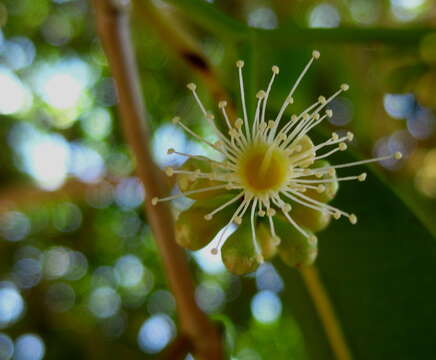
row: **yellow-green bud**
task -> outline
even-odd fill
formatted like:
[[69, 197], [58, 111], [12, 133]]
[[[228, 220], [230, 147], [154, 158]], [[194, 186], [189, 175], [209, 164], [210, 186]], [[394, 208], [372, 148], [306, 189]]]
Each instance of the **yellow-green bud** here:
[[[177, 174], [177, 183], [179, 187], [182, 192], [186, 192], [194, 190], [198, 190], [203, 188], [220, 185], [223, 183], [204, 178], [196, 177], [195, 175], [185, 174]], [[180, 168], [180, 170], [191, 171], [200, 171], [204, 173], [211, 173], [212, 171], [210, 163], [207, 161], [194, 158], [188, 158]], [[197, 200], [215, 197], [226, 192], [226, 189], [220, 190], [214, 190], [202, 192], [186, 195], [192, 199]]]
[[251, 228], [249, 221], [244, 221], [238, 228], [225, 242], [221, 249], [222, 260], [229, 271], [237, 275], [247, 274], [256, 270], [263, 260], [256, 251], [253, 244]]
[[235, 207], [230, 206], [222, 211], [212, 216], [208, 216], [213, 209], [227, 201], [231, 198], [231, 195], [225, 195], [212, 199], [198, 200], [188, 209], [180, 213], [175, 224], [175, 234], [176, 242], [183, 247], [192, 250], [197, 250], [207, 245], [223, 227], [228, 221], [228, 219], [235, 210]]
[[261, 222], [256, 226], [256, 234], [262, 253], [264, 260], [268, 260], [275, 256], [277, 252], [277, 247], [280, 241], [279, 237], [274, 238], [271, 234], [270, 228], [265, 223]]
[[275, 229], [281, 240], [278, 250], [279, 255], [286, 264], [293, 267], [297, 267], [310, 265], [315, 261], [317, 254], [317, 239], [312, 232], [307, 229], [304, 229], [308, 236], [308, 237], [305, 236], [284, 219], [277, 216], [274, 220], [275, 225]]
[[291, 214], [295, 221], [300, 225], [311, 230], [313, 232], [318, 232], [322, 230], [327, 227], [330, 222], [331, 218], [330, 214], [326, 211], [319, 211], [302, 205], [294, 201]]
[[316, 155], [314, 149], [314, 145], [311, 139], [306, 135], [304, 135], [298, 140], [294, 146], [299, 147], [299, 151], [292, 156], [296, 158], [301, 157], [301, 153], [302, 154], [308, 151], [310, 155], [307, 156], [307, 159], [302, 162], [301, 161], [300, 167], [304, 168], [308, 167], [314, 163], [314, 159]]
[[[328, 202], [332, 200], [336, 195], [339, 188], [339, 184], [338, 180], [333, 182], [327, 182], [323, 184], [325, 188], [322, 192], [312, 189], [308, 189], [305, 193], [305, 195], [316, 200], [323, 202]], [[314, 177], [316, 176], [310, 177], [305, 178], [307, 179], [319, 179], [317, 180], [326, 179], [331, 179], [336, 177], [336, 171], [332, 168], [329, 173], [324, 175], [320, 178]], [[316, 160], [310, 168], [313, 169], [320, 168], [330, 166], [329, 162], [324, 160]]]

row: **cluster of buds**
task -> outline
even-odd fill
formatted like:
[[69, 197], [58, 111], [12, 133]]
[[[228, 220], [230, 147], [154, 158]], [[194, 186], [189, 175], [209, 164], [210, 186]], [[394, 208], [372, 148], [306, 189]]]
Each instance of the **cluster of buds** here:
[[[221, 131], [216, 124], [214, 115], [207, 111], [196, 91], [196, 85], [191, 83], [187, 85], [206, 120], [210, 125], [218, 140], [212, 143], [191, 130], [177, 116], [172, 121], [191, 135], [221, 154], [222, 160], [218, 161], [202, 156], [183, 153], [173, 149], [168, 149], [168, 154], [177, 154], [188, 158], [180, 168], [166, 168], [166, 175], [176, 177], [180, 193], [173, 196], [152, 199], [153, 204], [185, 196], [195, 200], [190, 208], [180, 213], [176, 222], [176, 240], [182, 246], [191, 250], [197, 250], [207, 245], [221, 231], [217, 245], [212, 250], [212, 254], [221, 254], [225, 266], [234, 274], [244, 274], [254, 271], [265, 259], [269, 259], [278, 253], [286, 264], [296, 267], [312, 264], [317, 256], [317, 238], [315, 234], [326, 227], [332, 219], [347, 218], [352, 225], [357, 223], [357, 216], [328, 204], [334, 198], [342, 181], [365, 181], [367, 174], [363, 173], [353, 176], [340, 177], [336, 174], [337, 169], [393, 158], [400, 159], [402, 154], [396, 153], [382, 157], [336, 165], [331, 165], [326, 159], [338, 151], [346, 151], [348, 142], [353, 141], [353, 134], [349, 132], [343, 136], [333, 133], [329, 139], [315, 145], [309, 135], [312, 129], [334, 115], [328, 104], [339, 95], [349, 89], [348, 84], [342, 84], [336, 92], [327, 98], [323, 96], [299, 114], [293, 114], [287, 122], [282, 121], [286, 110], [294, 101], [293, 95], [308, 69], [320, 55], [318, 51], [313, 51], [312, 56], [288, 94], [275, 119], [265, 120], [267, 102], [275, 77], [280, 73], [277, 66], [272, 66], [272, 76], [265, 90], [257, 92], [257, 103], [254, 119], [249, 122], [245, 100], [243, 73], [244, 62], [240, 60], [236, 63], [240, 86], [243, 118], [230, 119], [226, 110], [227, 104], [224, 100], [217, 104], [228, 129]], [[234, 224], [238, 225], [236, 231], [226, 238], [226, 232]]]

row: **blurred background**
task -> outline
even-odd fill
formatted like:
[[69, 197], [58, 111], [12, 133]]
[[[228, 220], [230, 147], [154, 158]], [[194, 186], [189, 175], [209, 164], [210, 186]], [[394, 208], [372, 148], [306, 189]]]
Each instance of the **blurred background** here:
[[[167, 286], [154, 240], [142, 211], [145, 193], [134, 172], [135, 165], [124, 141], [116, 109], [117, 96], [105, 56], [97, 38], [91, 5], [87, 0], [1, 0], [0, 5], [0, 285], [0, 359], [32, 360], [49, 359], [153, 359], [177, 335], [174, 300]], [[192, 128], [208, 137], [210, 133], [184, 84], [195, 80], [206, 103], [215, 110], [220, 93], [238, 94], [235, 60], [242, 58], [248, 62], [248, 86], [252, 95], [267, 83], [274, 63], [282, 69], [272, 94], [270, 110], [274, 115], [314, 48], [321, 50], [321, 57], [304, 80], [295, 97], [294, 111], [303, 109], [319, 96], [333, 93], [345, 81], [352, 89], [331, 104], [335, 115], [323, 129], [340, 133], [351, 129], [357, 136], [351, 148], [358, 156], [371, 157], [402, 151], [404, 159], [385, 161], [374, 167], [425, 225], [434, 228], [436, 186], [436, 33], [436, 4], [431, 0], [248, 0], [242, 1], [198, 0], [212, 10], [208, 19], [200, 12], [183, 11], [183, 6], [173, 7], [172, 2], [137, 0], [132, 11], [132, 30], [152, 138], [152, 153], [160, 167], [182, 163], [180, 158], [165, 155], [169, 146], [188, 153], [208, 153], [207, 149], [172, 124], [170, 119], [178, 113]], [[234, 360], [289, 359], [308, 359], [301, 329], [287, 303], [287, 273], [293, 269], [278, 270], [275, 262], [262, 265], [256, 273], [242, 278], [228, 274], [220, 260], [205, 249], [188, 256], [197, 282], [196, 299], [201, 308], [225, 326], [228, 345]], [[233, 37], [232, 29], [220, 28], [220, 13], [246, 28], [253, 28], [259, 36], [246, 41]], [[212, 75], [206, 78], [201, 72], [204, 60], [211, 65]], [[197, 55], [187, 59], [184, 48]], [[359, 215], [359, 204], [350, 205]], [[368, 187], [361, 190], [375, 197]], [[180, 200], [174, 208], [186, 206]], [[215, 15], [217, 23], [210, 22]]]

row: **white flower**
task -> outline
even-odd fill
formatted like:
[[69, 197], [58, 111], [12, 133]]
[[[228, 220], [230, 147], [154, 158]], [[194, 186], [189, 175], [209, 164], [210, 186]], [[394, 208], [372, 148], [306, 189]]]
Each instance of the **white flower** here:
[[[304, 194], [308, 189], [320, 193], [328, 191], [328, 185], [342, 181], [355, 180], [362, 181], [366, 180], [366, 172], [354, 176], [336, 177], [336, 169], [359, 165], [391, 158], [401, 159], [401, 153], [338, 165], [309, 168], [315, 161], [327, 158], [339, 151], [347, 150], [347, 141], [353, 140], [353, 134], [349, 132], [341, 137], [334, 132], [329, 139], [315, 146], [307, 134], [328, 117], [333, 117], [333, 111], [326, 106], [336, 97], [350, 88], [347, 84], [342, 84], [339, 90], [329, 97], [320, 96], [317, 101], [299, 114], [293, 114], [288, 122], [283, 124], [282, 120], [287, 107], [294, 102], [293, 95], [305, 74], [313, 63], [321, 54], [314, 50], [311, 58], [294, 84], [275, 119], [266, 121], [265, 116], [266, 106], [273, 82], [280, 69], [276, 66], [272, 66], [272, 77], [265, 90], [260, 90], [256, 96], [258, 100], [254, 118], [250, 126], [246, 109], [242, 69], [245, 63], [239, 59], [236, 64], [238, 70], [243, 114], [243, 119], [239, 118], [232, 122], [226, 111], [227, 102], [221, 101], [218, 105], [227, 126], [227, 134], [220, 131], [214, 121], [214, 116], [206, 110], [198, 96], [195, 84], [191, 83], [187, 85], [218, 139], [214, 144], [210, 142], [192, 131], [181, 122], [179, 117], [175, 117], [172, 121], [191, 135], [223, 155], [223, 161], [214, 161], [205, 157], [181, 153], [173, 149], [168, 150], [169, 154], [176, 154], [208, 162], [212, 171], [204, 172], [198, 169], [192, 171], [182, 169], [166, 168], [167, 175], [180, 174], [188, 175], [192, 179], [206, 179], [214, 182], [214, 185], [163, 198], [152, 198], [153, 205], [182, 196], [222, 189], [235, 192], [234, 197], [219, 206], [205, 216], [205, 220], [211, 220], [214, 215], [225, 208], [235, 203], [239, 205], [225, 226], [229, 227], [232, 223], [241, 224], [245, 214], [249, 214], [253, 243], [260, 261], [262, 261], [262, 254], [256, 238], [256, 217], [267, 217], [272, 237], [279, 241], [275, 231], [273, 217], [279, 212], [303, 235], [310, 240], [317, 240], [296, 222], [292, 213], [293, 204], [297, 203], [321, 212], [326, 212], [337, 219], [345, 215], [353, 225], [358, 221], [356, 215], [341, 210]], [[215, 248], [211, 251], [216, 254], [219, 248]]]

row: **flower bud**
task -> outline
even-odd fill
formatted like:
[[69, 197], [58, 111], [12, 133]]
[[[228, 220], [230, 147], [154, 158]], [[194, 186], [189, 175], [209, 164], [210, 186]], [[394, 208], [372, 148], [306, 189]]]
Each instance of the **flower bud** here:
[[274, 238], [271, 234], [269, 227], [265, 223], [261, 222], [256, 226], [256, 234], [262, 253], [264, 260], [268, 260], [275, 256], [277, 252], [277, 247], [280, 241], [279, 237]]
[[180, 213], [175, 224], [175, 238], [177, 243], [183, 247], [192, 250], [197, 250], [207, 245], [223, 227], [224, 227], [235, 208], [231, 206], [216, 214], [208, 220], [204, 219], [211, 211], [231, 198], [229, 195], [225, 195], [212, 199], [198, 200], [188, 209]]
[[[222, 183], [215, 181], [210, 180], [206, 178], [195, 177], [195, 175], [185, 174], [177, 174], [177, 183], [181, 191], [184, 192], [200, 189], [213, 186], [221, 185]], [[188, 158], [180, 168], [180, 170], [190, 171], [194, 171], [198, 170], [204, 173], [208, 173], [212, 172], [211, 166], [208, 161], [194, 158]], [[218, 195], [223, 194], [226, 190], [214, 190], [186, 195], [192, 199], [197, 200], [201, 199], [212, 198]]]
[[237, 275], [243, 275], [255, 271], [262, 261], [260, 254], [257, 253], [253, 243], [251, 228], [249, 221], [244, 221], [238, 228], [225, 242], [221, 249], [222, 260], [229, 271]]
[[319, 211], [302, 205], [298, 203], [294, 203], [292, 210], [290, 214], [297, 223], [302, 226], [309, 229], [313, 232], [318, 232], [322, 230], [327, 227], [330, 222], [331, 218], [330, 214], [326, 211]]
[[304, 229], [308, 236], [308, 237], [305, 236], [283, 218], [277, 216], [274, 220], [276, 232], [280, 237], [281, 241], [278, 250], [279, 255], [283, 262], [292, 267], [309, 266], [315, 261], [317, 254], [317, 240], [311, 231]]
[[[305, 195], [315, 200], [323, 202], [328, 202], [332, 200], [336, 195], [339, 188], [339, 184], [338, 180], [333, 182], [329, 182], [323, 183], [325, 190], [321, 192], [313, 189], [308, 189], [305, 193]], [[329, 173], [325, 174], [320, 178], [314, 177], [316, 176], [311, 177], [307, 177], [307, 179], [315, 179], [320, 180], [325, 179], [323, 180], [331, 179], [336, 177], [336, 172], [334, 168], [332, 168]], [[311, 169], [315, 169], [330, 166], [329, 162], [324, 160], [316, 160], [311, 167]]]
[[290, 159], [296, 159], [301, 158], [302, 154], [308, 151], [310, 155], [304, 158], [304, 161], [299, 164], [300, 167], [304, 168], [308, 167], [314, 163], [314, 159], [316, 155], [314, 149], [314, 145], [311, 139], [307, 135], [303, 135], [293, 146], [297, 147], [298, 146], [299, 146], [301, 150], [291, 156]]

